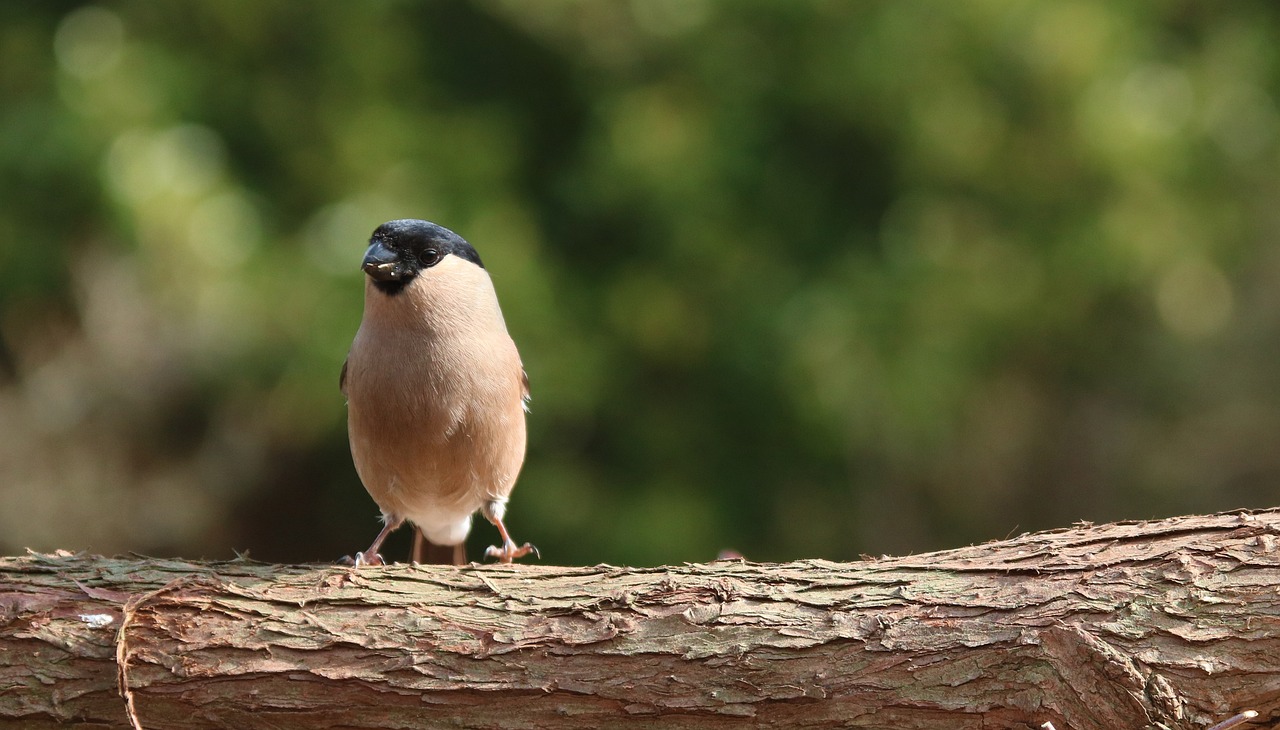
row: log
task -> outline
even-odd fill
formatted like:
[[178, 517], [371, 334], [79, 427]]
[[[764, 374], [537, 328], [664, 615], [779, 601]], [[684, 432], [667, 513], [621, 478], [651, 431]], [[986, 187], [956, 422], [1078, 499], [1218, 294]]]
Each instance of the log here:
[[63, 553], [0, 558], [0, 725], [28, 728], [73, 723], [116, 728], [555, 728], [559, 727], [1016, 728], [1203, 728], [1246, 709], [1261, 712], [1260, 722], [1280, 718], [1280, 510], [1070, 528], [939, 553], [844, 563], [810, 560], [775, 565], [730, 561], [654, 568], [507, 566], [349, 568], [101, 557]]

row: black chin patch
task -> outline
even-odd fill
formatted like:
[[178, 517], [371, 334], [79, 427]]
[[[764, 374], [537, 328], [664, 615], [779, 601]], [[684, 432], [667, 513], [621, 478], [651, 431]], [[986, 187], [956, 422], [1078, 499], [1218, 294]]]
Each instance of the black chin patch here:
[[399, 294], [417, 277], [417, 273], [412, 273], [397, 279], [384, 280], [370, 279], [378, 290], [389, 296], [395, 296]]

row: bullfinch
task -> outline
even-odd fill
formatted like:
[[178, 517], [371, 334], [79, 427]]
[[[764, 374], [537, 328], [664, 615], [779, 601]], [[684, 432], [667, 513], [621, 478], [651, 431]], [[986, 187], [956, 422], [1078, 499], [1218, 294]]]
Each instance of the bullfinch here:
[[405, 219], [384, 223], [373, 232], [361, 266], [365, 275], [363, 317], [341, 372], [340, 387], [347, 400], [350, 449], [360, 480], [381, 511], [384, 526], [368, 549], [354, 558], [357, 565], [382, 565], [379, 550], [385, 538], [407, 520], [415, 527], [414, 562], [465, 563], [464, 543], [477, 510], [497, 528], [503, 545], [488, 547], [486, 555], [507, 563], [537, 550], [527, 543], [517, 547], [503, 521], [505, 509], [525, 457], [528, 378], [515, 344], [508, 333], [493, 284], [476, 250], [455, 232], [425, 220]]

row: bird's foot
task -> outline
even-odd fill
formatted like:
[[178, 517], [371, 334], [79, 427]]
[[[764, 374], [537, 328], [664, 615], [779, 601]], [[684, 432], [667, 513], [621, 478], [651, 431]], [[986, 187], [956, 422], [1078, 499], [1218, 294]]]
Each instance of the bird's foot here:
[[375, 552], [367, 555], [363, 552], [357, 552], [355, 557], [351, 564], [355, 567], [374, 566], [383, 566], [385, 563], [381, 555]]
[[516, 559], [521, 558], [531, 553], [540, 559], [540, 554], [537, 548], [528, 542], [518, 548], [512, 540], [506, 540], [501, 548], [494, 546], [489, 546], [485, 552], [485, 556], [497, 558], [500, 563], [511, 563]]

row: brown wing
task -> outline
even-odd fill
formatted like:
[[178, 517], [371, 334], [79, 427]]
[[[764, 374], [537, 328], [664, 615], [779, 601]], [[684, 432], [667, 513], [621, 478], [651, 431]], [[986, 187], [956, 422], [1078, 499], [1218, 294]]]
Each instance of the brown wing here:
[[348, 366], [348, 360], [345, 359], [340, 373], [339, 386], [341, 392], [344, 396], [347, 396], [346, 381]]

